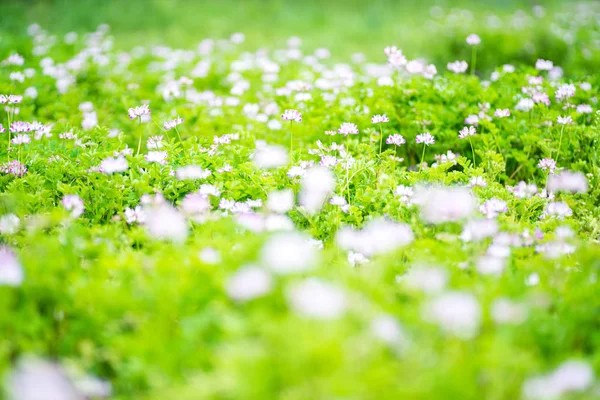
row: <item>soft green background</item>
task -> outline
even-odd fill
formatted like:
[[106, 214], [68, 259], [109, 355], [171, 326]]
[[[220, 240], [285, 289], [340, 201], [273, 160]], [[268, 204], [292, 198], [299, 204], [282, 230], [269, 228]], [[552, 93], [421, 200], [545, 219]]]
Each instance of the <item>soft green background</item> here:
[[[228, 37], [231, 33], [240, 31], [246, 34], [248, 47], [284, 45], [288, 36], [297, 35], [303, 38], [307, 49], [326, 47], [332, 50], [334, 57], [345, 60], [352, 52], [359, 51], [383, 59], [380, 52], [385, 45], [395, 44], [402, 48], [409, 57], [427, 57], [436, 62], [447, 62], [449, 58], [466, 58], [464, 38], [467, 33], [476, 32], [488, 39], [502, 44], [499, 52], [497, 46], [494, 54], [483, 55], [480, 66], [489, 68], [496, 62], [515, 62], [521, 58], [534, 59], [534, 54], [523, 52], [523, 43], [532, 42], [550, 58], [559, 59], [566, 57], [568, 47], [549, 43], [547, 17], [539, 19], [537, 24], [518, 32], [508, 27], [491, 29], [485, 19], [493, 14], [508, 20], [518, 9], [530, 13], [533, 6], [543, 4], [547, 16], [558, 11], [573, 10], [575, 2], [507, 0], [477, 1], [469, 0], [456, 1], [330, 0], [247, 0], [243, 1], [227, 0], [198, 1], [186, 0], [94, 0], [18, 1], [0, 1], [0, 30], [6, 33], [22, 32], [29, 23], [37, 22], [52, 33], [81, 32], [90, 31], [102, 23], [110, 24], [118, 47], [128, 48], [142, 44], [161, 43], [176, 47], [192, 47], [205, 37]], [[443, 28], [433, 31], [426, 21], [431, 21], [431, 11], [437, 5], [446, 11], [453, 9], [469, 9], [473, 14], [473, 19], [463, 19], [452, 24], [445, 23]], [[493, 55], [498, 53], [508, 55], [501, 60]]]

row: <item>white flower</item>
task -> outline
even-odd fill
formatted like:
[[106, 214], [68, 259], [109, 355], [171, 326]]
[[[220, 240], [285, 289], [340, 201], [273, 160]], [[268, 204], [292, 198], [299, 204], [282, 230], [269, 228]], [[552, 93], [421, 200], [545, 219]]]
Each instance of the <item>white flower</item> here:
[[346, 301], [346, 295], [344, 291], [336, 286], [322, 280], [315, 278], [310, 278], [298, 283], [295, 283], [288, 288], [286, 292], [287, 298], [290, 305], [293, 310], [303, 316], [319, 320], [331, 320], [336, 319], [342, 316], [346, 310], [347, 306]]
[[379, 124], [389, 122], [389, 118], [384, 114], [380, 115], [376, 115], [372, 116], [371, 122], [375, 124]]
[[475, 337], [479, 329], [481, 321], [481, 309], [477, 300], [472, 294], [460, 292], [448, 292], [437, 297], [429, 302], [424, 309], [424, 316], [426, 320], [436, 323], [446, 332], [454, 335], [461, 339], [471, 339]]
[[285, 110], [281, 117], [282, 117], [283, 120], [290, 121], [294, 121], [298, 123], [302, 122], [302, 116], [300, 112], [296, 110], [292, 109], [288, 109], [286, 110]]
[[435, 142], [434, 136], [427, 132], [422, 134], [417, 135], [415, 140], [417, 144], [423, 143], [428, 146], [434, 144]]
[[466, 43], [471, 46], [476, 46], [480, 44], [481, 42], [481, 41], [480, 37], [476, 34], [469, 34], [466, 39]]
[[364, 264], [369, 262], [369, 259], [367, 258], [362, 254], [357, 252], [349, 251], [347, 257], [348, 261], [352, 267], [356, 267], [355, 266]]
[[252, 158], [256, 166], [261, 169], [271, 169], [286, 165], [288, 162], [288, 154], [285, 148], [275, 145], [263, 145], [265, 146], [258, 147], [254, 154]]
[[464, 128], [459, 131], [459, 139], [463, 139], [470, 136], [475, 136], [476, 132], [476, 131], [475, 127], [471, 126], [465, 126]]
[[175, 128], [179, 125], [183, 123], [185, 121], [181, 118], [178, 118], [170, 121], [166, 121], [163, 126], [166, 131], [168, 131]]
[[356, 125], [352, 123], [344, 122], [344, 124], [343, 122], [338, 130], [338, 134], [345, 136], [352, 134], [358, 134], [359, 132], [357, 125]]
[[126, 208], [124, 212], [125, 219], [127, 223], [131, 225], [131, 224], [136, 223], [143, 224], [145, 221], [145, 215], [144, 211], [142, 207], [138, 205], [134, 209], [130, 208]]
[[271, 236], [264, 245], [261, 254], [262, 265], [275, 273], [282, 275], [303, 272], [312, 269], [315, 265], [318, 259], [318, 252], [307, 240], [308, 238], [303, 234], [295, 232], [283, 232]]
[[101, 162], [99, 167], [99, 171], [105, 174], [109, 175], [114, 173], [125, 172], [128, 168], [128, 163], [126, 159], [122, 156], [114, 157], [108, 157]]
[[520, 111], [527, 112], [534, 108], [535, 103], [534, 102], [534, 101], [528, 98], [521, 98], [515, 108], [516, 110]]
[[76, 195], [65, 195], [61, 202], [65, 210], [69, 212], [72, 217], [75, 218], [79, 217], [84, 211], [84, 204], [80, 197]]
[[557, 123], [560, 125], [566, 125], [574, 123], [571, 116], [567, 116], [563, 117], [562, 116], [558, 116], [557, 119]]
[[438, 267], [416, 266], [411, 268], [403, 275], [396, 278], [397, 282], [411, 289], [421, 291], [429, 295], [442, 292], [445, 288], [449, 279], [449, 275], [446, 270]]
[[322, 207], [335, 188], [335, 178], [332, 172], [328, 169], [324, 167], [312, 167], [306, 171], [302, 178], [302, 189], [301, 189], [299, 202], [309, 214], [316, 214]]
[[553, 62], [551, 61], [541, 59], [537, 59], [535, 67], [539, 70], [544, 70], [548, 71], [552, 69], [553, 67]]
[[560, 220], [565, 219], [563, 218], [572, 216], [572, 211], [570, 207], [566, 203], [562, 202], [551, 202], [547, 204], [547, 205], [542, 215], [542, 218], [547, 217], [554, 217]]
[[283, 214], [291, 210], [294, 206], [294, 192], [290, 189], [286, 189], [279, 191], [273, 191], [269, 193], [266, 205], [269, 210], [276, 213]]
[[204, 179], [208, 178], [211, 174], [211, 170], [205, 170], [199, 166], [195, 165], [190, 165], [186, 166], [179, 167], [175, 172], [176, 179], [183, 180], [193, 180]]
[[455, 62], [448, 63], [447, 66], [448, 70], [455, 73], [460, 74], [458, 73], [463, 73], [467, 70], [468, 66], [467, 62], [465, 61], [453, 61]]
[[558, 101], [562, 101], [574, 96], [576, 91], [576, 87], [572, 84], [564, 84], [560, 86], [559, 87], [555, 93], [556, 98]]
[[20, 219], [14, 214], [7, 214], [0, 217], [0, 234], [11, 235], [17, 232], [19, 228], [20, 224]]
[[182, 213], [177, 210], [167, 203], [163, 203], [158, 205], [154, 205], [143, 209], [146, 215], [145, 226], [150, 236], [158, 239], [175, 242], [184, 242], [188, 235], [188, 225], [186, 220]]
[[583, 114], [588, 114], [593, 112], [593, 108], [589, 105], [585, 104], [581, 104], [576, 107], [576, 112]]
[[500, 298], [493, 301], [491, 308], [491, 316], [495, 323], [500, 324], [512, 324], [517, 325], [525, 321], [528, 315], [528, 310], [523, 304], [517, 303], [505, 298]]
[[523, 388], [524, 397], [528, 399], [535, 400], [558, 399], [569, 393], [583, 391], [590, 387], [594, 381], [594, 372], [591, 366], [587, 362], [576, 360], [571, 360], [563, 363], [549, 374], [536, 376], [525, 381]]
[[496, 109], [494, 115], [499, 118], [505, 118], [511, 116], [510, 111], [507, 107], [506, 109]]
[[4, 246], [0, 246], [0, 286], [17, 286], [21, 285], [24, 279], [24, 273], [20, 263], [14, 253], [8, 248]]
[[411, 243], [414, 239], [414, 235], [409, 225], [398, 223], [381, 218], [377, 218], [370, 221], [360, 230], [356, 230], [350, 227], [344, 227], [339, 230], [336, 235], [336, 242], [341, 248], [359, 253], [368, 257], [388, 253]]
[[226, 291], [228, 296], [234, 300], [241, 301], [246, 301], [263, 296], [271, 291], [272, 283], [272, 279], [270, 274], [263, 269], [257, 266], [250, 265], [243, 267], [227, 280], [226, 285]]
[[213, 265], [219, 264], [221, 261], [221, 256], [219, 251], [211, 247], [205, 247], [199, 252], [198, 256], [201, 261], [206, 264]]
[[437, 224], [448, 222], [454, 222], [462, 220], [472, 215], [475, 209], [475, 200], [470, 190], [463, 187], [451, 187], [447, 188], [439, 187], [418, 187], [413, 200], [414, 203], [420, 206], [422, 218], [427, 222]]
[[478, 219], [476, 220], [472, 220], [468, 222], [464, 225], [462, 234], [461, 235], [461, 240], [468, 242], [474, 241], [477, 242], [487, 238], [492, 237], [498, 232], [498, 222], [494, 219]]
[[370, 326], [371, 333], [378, 339], [391, 346], [400, 345], [406, 342], [406, 338], [401, 325], [392, 315], [382, 314], [373, 319]]
[[160, 165], [165, 165], [168, 154], [166, 151], [149, 151], [145, 156], [145, 160], [148, 162], [153, 163], [151, 162], [162, 164]]
[[58, 365], [42, 360], [36, 358], [28, 357], [19, 361], [16, 367], [8, 377], [7, 382], [8, 400], [80, 400], [86, 397], [79, 392], [64, 372]]
[[575, 193], [584, 193], [588, 191], [588, 183], [584, 174], [577, 171], [564, 171], [559, 174], [554, 174], [549, 176], [547, 186], [550, 191], [554, 193], [561, 192], [561, 191]]
[[131, 120], [132, 120], [139, 117], [140, 119], [142, 116], [146, 116], [150, 115], [150, 111], [149, 106], [144, 104], [145, 105], [143, 105], [128, 109], [128, 115]]
[[469, 187], [487, 187], [487, 183], [483, 177], [481, 176], [474, 176], [470, 178], [469, 183]]
[[486, 201], [479, 207], [479, 211], [483, 214], [488, 218], [492, 219], [497, 217], [500, 213], [504, 213], [508, 212], [507, 202], [496, 198], [493, 198]]

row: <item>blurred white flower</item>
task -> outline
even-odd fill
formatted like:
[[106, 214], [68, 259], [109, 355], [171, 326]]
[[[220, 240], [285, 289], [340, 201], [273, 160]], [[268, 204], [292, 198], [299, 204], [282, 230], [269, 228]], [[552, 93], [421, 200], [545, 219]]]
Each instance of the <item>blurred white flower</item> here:
[[250, 265], [241, 268], [232, 276], [226, 281], [226, 291], [229, 297], [238, 301], [246, 301], [263, 296], [269, 292], [270, 292], [272, 285], [272, 279], [269, 273], [258, 266]]
[[292, 284], [286, 291], [288, 301], [292, 309], [300, 315], [314, 319], [321, 320], [331, 320], [336, 319], [342, 316], [346, 310], [347, 306], [346, 294], [342, 289], [320, 279], [314, 278], [308, 278], [306, 280]]
[[477, 335], [481, 321], [481, 309], [477, 300], [472, 294], [461, 292], [448, 292], [437, 297], [428, 302], [424, 310], [424, 318], [429, 321], [436, 323], [446, 332], [456, 336], [461, 339], [472, 339]]
[[264, 245], [261, 254], [262, 265], [277, 274], [287, 274], [303, 272], [312, 269], [315, 265], [318, 259], [318, 250], [308, 242], [308, 237], [303, 234], [296, 232], [283, 232], [271, 236]]

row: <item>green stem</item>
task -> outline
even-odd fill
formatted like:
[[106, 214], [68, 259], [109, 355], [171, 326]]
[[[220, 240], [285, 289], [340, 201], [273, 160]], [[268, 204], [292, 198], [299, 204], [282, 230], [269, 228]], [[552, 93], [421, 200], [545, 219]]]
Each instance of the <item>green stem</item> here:
[[421, 171], [423, 164], [426, 147], [426, 144], [424, 144], [422, 154], [421, 161], [419, 169], [419, 171]]
[[382, 140], [383, 136], [381, 123], [380, 125], [379, 123], [380, 133], [380, 137], [379, 150], [379, 154], [381, 157], [382, 147]]
[[347, 159], [346, 161], [346, 184], [347, 200], [349, 204], [350, 202], [349, 183], [349, 163]]
[[556, 163], [558, 167], [558, 162], [560, 154], [561, 147], [563, 134], [565, 125], [563, 124], [561, 128], [559, 143], [559, 145], [557, 150]]
[[472, 46], [472, 53], [471, 70], [471, 75], [473, 75], [475, 74], [476, 60], [476, 46]]
[[[138, 133], [138, 145], [136, 155], [139, 155], [141, 149], [142, 135], [141, 128], [139, 128]], [[141, 117], [139, 117], [139, 127], [141, 127]]]
[[293, 135], [292, 124], [292, 120], [290, 120], [290, 159], [293, 160], [292, 154], [293, 150]]
[[9, 151], [10, 153], [11, 135], [11, 129], [10, 131], [11, 123], [11, 115], [10, 111], [7, 111], [8, 128], [7, 126], [8, 134], [7, 153], [7, 161], [10, 161], [10, 156]]
[[471, 138], [469, 135], [469, 142], [472, 150], [473, 158], [474, 168], [476, 168], [476, 164], [475, 153]]

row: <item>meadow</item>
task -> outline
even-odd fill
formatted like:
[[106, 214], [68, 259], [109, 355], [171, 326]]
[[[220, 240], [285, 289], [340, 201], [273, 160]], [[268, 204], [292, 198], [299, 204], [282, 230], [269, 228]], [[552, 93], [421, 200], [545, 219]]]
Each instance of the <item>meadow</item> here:
[[339, 1], [72, 1], [0, 2], [0, 397], [12, 400], [155, 399], [461, 399], [588, 400], [600, 398], [600, 114], [597, 97], [600, 90], [600, 6], [599, 2], [461, 1], [453, 2]]

